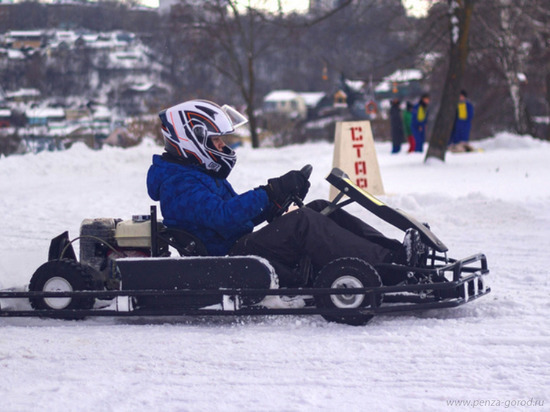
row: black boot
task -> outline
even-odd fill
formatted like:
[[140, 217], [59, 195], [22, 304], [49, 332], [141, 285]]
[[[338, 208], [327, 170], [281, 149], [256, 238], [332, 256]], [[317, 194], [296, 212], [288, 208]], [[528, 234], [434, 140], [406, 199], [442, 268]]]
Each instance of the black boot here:
[[418, 267], [424, 260], [427, 250], [426, 246], [422, 243], [419, 232], [415, 229], [411, 228], [406, 231], [403, 243], [406, 253], [406, 260], [408, 266]]

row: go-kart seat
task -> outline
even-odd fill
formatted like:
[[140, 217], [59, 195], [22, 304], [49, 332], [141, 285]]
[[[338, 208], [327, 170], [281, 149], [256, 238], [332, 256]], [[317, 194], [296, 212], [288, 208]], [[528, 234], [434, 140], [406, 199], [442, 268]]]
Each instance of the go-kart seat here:
[[[158, 237], [169, 245], [175, 248], [181, 256], [209, 256], [208, 252], [202, 241], [195, 236], [182, 229], [178, 228], [163, 227], [158, 233]], [[274, 261], [270, 261], [278, 276], [284, 278], [286, 283], [296, 287], [301, 287], [307, 285], [312, 279], [312, 267], [309, 257], [304, 256], [296, 267], [290, 268], [284, 265]]]
[[165, 227], [159, 233], [159, 237], [167, 242], [171, 246], [175, 248], [181, 256], [207, 256], [208, 252], [202, 241], [190, 233], [180, 228], [175, 228]]

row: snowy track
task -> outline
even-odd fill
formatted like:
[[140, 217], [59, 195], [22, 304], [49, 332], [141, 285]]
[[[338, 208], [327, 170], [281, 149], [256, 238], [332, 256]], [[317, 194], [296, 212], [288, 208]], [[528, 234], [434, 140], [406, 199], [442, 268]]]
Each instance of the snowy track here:
[[[423, 411], [472, 410], [475, 400], [482, 411], [523, 410], [550, 411], [550, 258], [550, 186], [548, 180], [550, 144], [505, 134], [479, 143], [486, 151], [473, 154], [449, 154], [446, 164], [423, 164], [420, 155], [389, 156], [389, 144], [376, 145], [386, 192], [385, 201], [431, 224], [432, 230], [450, 247], [450, 255], [458, 258], [482, 251], [488, 256], [492, 294], [459, 308], [376, 318], [364, 328], [325, 323], [320, 317], [295, 317], [228, 319], [157, 318], [153, 319], [90, 319], [78, 322], [37, 319], [0, 319], [1, 411], [127, 411], [154, 410], [177, 411], [317, 411]], [[146, 144], [130, 150], [110, 149], [95, 153], [80, 145], [69, 151], [0, 159], [0, 211], [4, 217], [0, 237], [0, 283], [4, 287], [24, 288], [34, 270], [45, 261], [50, 238], [67, 229], [74, 238], [84, 217], [126, 217], [147, 212], [150, 204], [144, 185], [145, 174], [156, 147]], [[264, 183], [266, 179], [312, 162], [314, 168], [308, 200], [328, 195], [328, 184], [323, 180], [331, 168], [332, 146], [321, 143], [277, 149], [240, 149], [237, 166], [230, 179], [239, 192]], [[403, 234], [360, 211], [362, 217], [399, 240]], [[451, 401], [471, 401], [470, 406], [450, 406]]]

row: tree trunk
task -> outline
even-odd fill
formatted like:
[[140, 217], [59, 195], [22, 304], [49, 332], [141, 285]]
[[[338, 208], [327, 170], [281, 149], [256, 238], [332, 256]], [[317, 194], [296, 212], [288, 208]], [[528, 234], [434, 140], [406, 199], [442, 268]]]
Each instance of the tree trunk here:
[[502, 38], [503, 48], [501, 58], [502, 65], [512, 101], [513, 107], [515, 131], [521, 134], [526, 134], [530, 132], [524, 103], [521, 94], [520, 81], [517, 74], [522, 70], [522, 54], [518, 45], [519, 41], [512, 30], [512, 25], [511, 8], [513, 4], [511, 0], [501, 0], [501, 4], [502, 8], [500, 14], [502, 33]]
[[248, 97], [247, 113], [249, 120], [249, 129], [250, 129], [252, 148], [259, 148], [260, 143], [259, 138], [257, 131], [257, 124], [255, 112], [255, 101], [256, 89], [255, 84], [256, 82], [254, 66], [254, 60], [252, 56], [254, 48], [253, 44], [253, 40], [251, 38], [250, 43], [250, 47], [247, 64], [248, 66], [248, 74], [249, 90]]
[[466, 63], [468, 52], [468, 41], [471, 19], [475, 0], [449, 0], [450, 33], [451, 39], [449, 57], [449, 64], [441, 99], [439, 110], [437, 114], [430, 140], [429, 146], [425, 160], [432, 157], [444, 161], [448, 143], [453, 128], [461, 87], [462, 79]]
[[259, 146], [259, 136], [257, 132], [257, 122], [256, 117], [254, 113], [254, 106], [250, 104], [249, 103], [246, 110], [249, 122], [249, 127], [251, 138], [251, 143], [253, 148], [258, 148]]

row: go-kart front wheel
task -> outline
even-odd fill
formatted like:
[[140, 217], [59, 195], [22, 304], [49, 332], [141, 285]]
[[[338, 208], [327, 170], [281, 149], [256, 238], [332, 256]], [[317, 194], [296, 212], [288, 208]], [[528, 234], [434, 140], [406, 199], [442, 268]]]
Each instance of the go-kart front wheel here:
[[[29, 291], [56, 292], [70, 292], [82, 290], [93, 290], [93, 284], [92, 276], [88, 270], [80, 264], [72, 260], [63, 259], [59, 260], [48, 261], [38, 268], [31, 278], [29, 286]], [[37, 310], [56, 310], [79, 309], [91, 309], [96, 301], [93, 297], [85, 296], [80, 297], [34, 297], [30, 298], [30, 303], [33, 308]]]
[[[377, 271], [369, 264], [361, 259], [353, 258], [341, 258], [333, 261], [326, 265], [319, 273], [314, 283], [314, 288], [323, 288], [342, 289], [343, 294], [320, 294], [315, 296], [315, 302], [318, 308], [352, 309], [368, 307], [372, 304], [369, 295], [344, 293], [346, 288], [358, 288], [379, 287], [382, 283]], [[341, 316], [333, 315], [321, 315], [327, 320], [331, 322], [342, 323], [357, 326], [364, 325], [372, 319], [373, 315], [362, 314]], [[378, 297], [375, 302], [376, 307], [381, 304], [381, 297]]]

